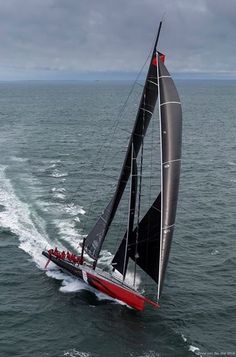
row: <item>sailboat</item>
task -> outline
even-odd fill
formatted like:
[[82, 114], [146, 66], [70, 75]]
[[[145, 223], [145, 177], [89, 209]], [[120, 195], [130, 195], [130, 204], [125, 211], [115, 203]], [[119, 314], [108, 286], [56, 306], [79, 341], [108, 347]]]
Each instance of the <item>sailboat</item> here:
[[[68, 252], [61, 252], [56, 249], [45, 250], [41, 253], [48, 258], [47, 264], [52, 261], [63, 270], [75, 276], [102, 293], [120, 301], [137, 310], [143, 310], [148, 303], [155, 308], [159, 307], [171, 246], [175, 223], [179, 186], [181, 161], [182, 117], [181, 103], [174, 82], [165, 65], [165, 55], [157, 50], [157, 46], [162, 24], [161, 21], [151, 56], [150, 62], [137, 114], [116, 188], [113, 196], [87, 236], [83, 241], [81, 255], [77, 256]], [[150, 121], [154, 120], [153, 114], [157, 102], [158, 107], [160, 127], [160, 192], [157, 192], [156, 198], [142, 218], [138, 218], [140, 214], [142, 175], [142, 167], [144, 140]], [[117, 212], [118, 207], [128, 182], [130, 186], [129, 193], [129, 200], [126, 229], [111, 263], [110, 272], [106, 272], [98, 266], [101, 251], [109, 229]], [[139, 291], [135, 283], [136, 266], [151, 278], [156, 288], [156, 298], [152, 300]], [[134, 265], [134, 284], [128, 284], [126, 280], [128, 265], [131, 260]], [[85, 259], [85, 251], [91, 259]], [[140, 167], [138, 167], [137, 160], [140, 156]], [[138, 216], [137, 223], [134, 218]]]

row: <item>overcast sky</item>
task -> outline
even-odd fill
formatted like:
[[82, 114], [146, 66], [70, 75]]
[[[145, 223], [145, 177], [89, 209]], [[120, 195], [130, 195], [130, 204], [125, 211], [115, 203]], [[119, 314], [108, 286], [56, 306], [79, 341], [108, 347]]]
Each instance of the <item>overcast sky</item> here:
[[0, 0], [0, 80], [13, 79], [43, 79], [47, 78], [62, 79], [76, 79], [102, 75], [129, 73], [138, 71], [144, 62], [154, 40], [159, 22], [165, 12], [164, 22], [159, 49], [167, 54], [167, 66], [172, 73], [204, 73], [208, 75], [236, 77], [236, 0], [58, 0]]

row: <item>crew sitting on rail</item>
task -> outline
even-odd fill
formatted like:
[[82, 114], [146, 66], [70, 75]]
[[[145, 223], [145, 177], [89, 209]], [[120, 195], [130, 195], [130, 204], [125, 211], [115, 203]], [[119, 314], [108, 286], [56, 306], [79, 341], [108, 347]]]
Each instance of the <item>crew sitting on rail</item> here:
[[69, 252], [70, 251], [65, 252], [65, 251], [60, 252], [57, 248], [56, 246], [55, 249], [49, 249], [48, 252], [49, 256], [54, 255], [56, 258], [64, 260], [65, 258], [70, 262], [74, 264], [80, 264], [82, 265], [84, 261], [85, 260], [81, 257]]

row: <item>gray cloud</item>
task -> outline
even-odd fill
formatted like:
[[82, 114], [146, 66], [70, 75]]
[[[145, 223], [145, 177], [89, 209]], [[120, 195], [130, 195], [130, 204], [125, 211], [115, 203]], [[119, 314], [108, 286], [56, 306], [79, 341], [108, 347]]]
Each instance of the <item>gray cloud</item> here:
[[167, 54], [168, 66], [172, 72], [185, 72], [230, 73], [236, 75], [235, 64], [236, 0], [175, 0], [68, 0], [0, 0], [0, 44], [1, 48], [0, 63], [0, 79], [13, 78], [18, 75], [39, 77], [44, 73], [54, 73], [55, 78], [60, 73], [69, 73], [73, 78], [73, 73], [124, 71], [137, 71], [144, 61], [154, 39], [159, 21], [164, 13], [166, 14], [159, 48]]

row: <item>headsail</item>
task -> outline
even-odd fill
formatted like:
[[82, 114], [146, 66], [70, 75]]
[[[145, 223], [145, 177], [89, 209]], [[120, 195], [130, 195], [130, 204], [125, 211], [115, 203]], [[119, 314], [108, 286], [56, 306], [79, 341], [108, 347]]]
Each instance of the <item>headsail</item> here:
[[111, 223], [113, 219], [126, 186], [131, 172], [131, 156], [132, 146], [137, 157], [141, 146], [142, 139], [146, 132], [156, 104], [158, 93], [156, 58], [156, 48], [162, 22], [160, 24], [157, 37], [151, 59], [147, 76], [134, 126], [130, 139], [125, 158], [114, 196], [113, 197], [104, 211], [88, 235], [85, 242], [85, 248], [88, 254], [97, 261], [104, 240]]

